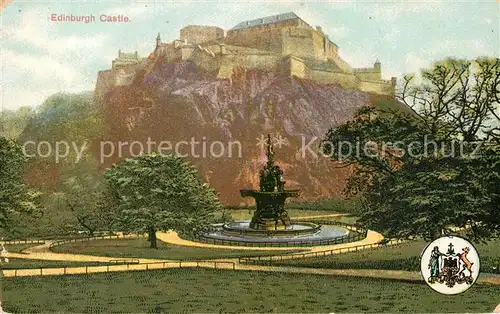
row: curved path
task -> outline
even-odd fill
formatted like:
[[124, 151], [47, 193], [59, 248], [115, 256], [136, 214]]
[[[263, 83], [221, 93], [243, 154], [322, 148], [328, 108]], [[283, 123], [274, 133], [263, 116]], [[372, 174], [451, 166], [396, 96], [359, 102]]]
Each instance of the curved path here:
[[11, 258], [27, 259], [40, 260], [61, 261], [76, 262], [103, 262], [108, 263], [112, 260], [137, 260], [141, 263], [172, 262], [171, 260], [161, 259], [137, 258], [130, 258], [110, 257], [79, 254], [60, 253], [56, 253], [50, 250], [50, 246], [54, 241], [49, 240], [43, 244], [25, 249], [20, 253], [7, 253], [4, 257]]
[[[53, 241], [47, 241], [43, 244], [28, 248], [21, 253], [7, 253], [5, 257], [28, 259], [59, 261], [92, 262], [108, 262], [112, 260], [138, 260], [140, 264], [71, 267], [57, 268], [4, 270], [5, 277], [20, 276], [57, 275], [95, 273], [121, 271], [129, 271], [189, 267], [228, 269], [255, 271], [266, 271], [309, 274], [333, 275], [380, 278], [415, 281], [421, 279], [420, 273], [407, 271], [359, 269], [326, 269], [299, 267], [238, 264], [238, 258], [221, 259], [209, 261], [196, 260], [190, 261], [169, 260], [165, 259], [131, 258], [120, 258], [77, 254], [55, 253], [49, 249]], [[318, 252], [378, 243], [383, 239], [382, 235], [372, 230], [368, 230], [366, 239], [350, 243], [309, 247], [288, 247], [284, 248], [268, 247], [245, 247], [207, 244], [181, 239], [175, 231], [163, 232], [158, 232], [157, 236], [159, 240], [172, 244], [196, 247], [239, 250], [301, 250], [307, 252]], [[493, 275], [480, 275], [478, 282], [500, 285], [500, 275]], [[334, 214], [330, 215], [324, 215], [299, 217], [303, 219], [337, 217], [343, 214]], [[289, 256], [294, 253], [282, 255]]]
[[[199, 261], [183, 261], [181, 266], [178, 260], [138, 258], [122, 258], [99, 256], [80, 254], [58, 253], [52, 252], [50, 248], [54, 241], [47, 241], [43, 244], [28, 248], [21, 253], [7, 253], [5, 257], [14, 258], [40, 260], [84, 262], [101, 262], [108, 263], [112, 260], [138, 260], [140, 264], [71, 267], [47, 268], [41, 269], [29, 269], [7, 270], [4, 271], [5, 276], [17, 276], [54, 275], [96, 272], [140, 270], [145, 270], [158, 268], [189, 267], [193, 266], [198, 267], [243, 269], [250, 270], [261, 268], [270, 269], [266, 266], [248, 265], [239, 264], [239, 258], [220, 259], [212, 260], [211, 262], [198, 260]], [[177, 233], [173, 231], [168, 232], [158, 232], [157, 237], [159, 240], [171, 244], [196, 247], [239, 250], [259, 250], [280, 251], [301, 250], [301, 252], [314, 252], [344, 248], [353, 247], [366, 244], [374, 244], [383, 239], [382, 235], [373, 231], [368, 231], [366, 239], [350, 243], [309, 247], [286, 247], [282, 248], [270, 247], [249, 247], [216, 245], [185, 240], [180, 238]], [[220, 263], [214, 266], [214, 262]], [[328, 215], [329, 218], [334, 215]]]
[[166, 243], [177, 245], [194, 247], [239, 250], [260, 250], [258, 251], [267, 250], [271, 251], [290, 250], [301, 250], [307, 252], [315, 252], [356, 246], [370, 244], [376, 244], [385, 238], [380, 233], [370, 230], [368, 230], [366, 238], [359, 241], [341, 244], [314, 246], [306, 247], [307, 246], [284, 247], [254, 247], [234, 246], [210, 244], [206, 243], [192, 241], [183, 239], [178, 236], [177, 232], [173, 231], [165, 232], [159, 232], [157, 235], [158, 239]]

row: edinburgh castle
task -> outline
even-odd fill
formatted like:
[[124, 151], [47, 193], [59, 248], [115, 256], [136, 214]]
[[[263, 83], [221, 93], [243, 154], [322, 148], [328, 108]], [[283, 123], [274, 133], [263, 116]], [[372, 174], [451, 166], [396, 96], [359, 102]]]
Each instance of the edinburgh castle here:
[[380, 62], [376, 61], [371, 68], [353, 68], [338, 55], [338, 46], [322, 31], [321, 27], [312, 27], [293, 12], [242, 22], [227, 31], [219, 27], [209, 26], [189, 25], [180, 30], [179, 38], [170, 42], [162, 42], [160, 34], [157, 35], [155, 49], [148, 58], [140, 58], [136, 53], [124, 53], [119, 51], [118, 58], [113, 61], [111, 70], [99, 71], [96, 91], [113, 86], [130, 84], [136, 71], [146, 65], [148, 60], [160, 59], [167, 64], [181, 61], [191, 61], [201, 70], [219, 79], [232, 79], [234, 73], [242, 69], [259, 69], [313, 81], [319, 84], [338, 84], [344, 88], [354, 89], [384, 95], [394, 95], [396, 79], [382, 80]]

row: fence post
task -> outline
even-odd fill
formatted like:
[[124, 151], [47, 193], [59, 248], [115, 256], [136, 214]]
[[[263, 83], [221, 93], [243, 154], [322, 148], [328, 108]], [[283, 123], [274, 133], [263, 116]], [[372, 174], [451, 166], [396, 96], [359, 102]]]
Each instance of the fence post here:
[[180, 260], [179, 263], [179, 268], [182, 268], [182, 260]]
[[109, 265], [107, 265], [107, 272], [109, 272]]
[[148, 265], [150, 264], [146, 263], [146, 270], [149, 270], [149, 266]]
[[88, 274], [88, 266], [85, 266], [85, 273]]
[[43, 275], [43, 269], [41, 266], [40, 271], [40, 275]]
[[235, 269], [235, 263], [234, 262], [232, 263], [233, 269], [234, 271]]
[[67, 266], [65, 266], [64, 269], [64, 273], [66, 276], [67, 270]]
[[214, 269], [217, 269], [217, 262], [214, 262]]

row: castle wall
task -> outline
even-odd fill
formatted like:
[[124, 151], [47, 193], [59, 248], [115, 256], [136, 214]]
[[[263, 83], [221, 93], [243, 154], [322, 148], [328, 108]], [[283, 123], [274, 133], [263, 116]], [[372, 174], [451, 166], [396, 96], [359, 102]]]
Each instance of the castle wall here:
[[329, 40], [328, 36], [325, 35], [323, 39], [324, 43], [324, 47], [325, 55], [326, 58], [330, 58], [338, 55], [338, 48], [334, 43]]
[[306, 59], [316, 59], [323, 60], [330, 54], [335, 54], [331, 48], [332, 44], [322, 33], [310, 28], [289, 27], [282, 30], [282, 39], [283, 43], [282, 52], [283, 55], [294, 55]]
[[198, 44], [223, 38], [224, 36], [224, 31], [222, 28], [213, 26], [191, 25], [185, 27], [180, 30], [180, 41], [186, 41], [190, 43]]
[[[335, 65], [334, 67], [345, 73], [353, 73], [353, 68], [337, 55], [338, 48], [334, 43], [330, 41], [328, 37], [323, 34], [322, 31], [315, 30], [311, 28], [285, 28], [282, 36], [283, 44], [282, 55], [294, 55], [306, 60], [310, 63], [320, 63], [327, 60]], [[331, 65], [327, 67], [319, 70], [331, 70]]]
[[312, 46], [314, 50], [314, 57], [321, 60], [326, 58], [325, 43], [325, 36], [321, 33], [313, 29], [310, 30], [312, 37]]
[[380, 71], [373, 68], [364, 68], [362, 69], [354, 69], [354, 72], [356, 76], [360, 78], [360, 80], [367, 81], [379, 81], [383, 78], [381, 78], [381, 73]]
[[157, 51], [158, 55], [163, 55], [164, 57], [165, 62], [169, 63], [177, 61], [181, 59], [182, 59], [182, 53], [181, 49], [176, 48], [174, 43], [170, 43], [166, 44], [163, 44], [157, 48]]
[[325, 84], [338, 84], [344, 88], [357, 88], [360, 82], [358, 78], [352, 74], [345, 73], [316, 70], [312, 69], [311, 72], [311, 79], [320, 83]]
[[311, 72], [309, 68], [306, 64], [304, 60], [301, 59], [294, 56], [287, 56], [281, 60], [279, 72], [283, 75], [295, 76], [307, 79], [311, 79]]
[[332, 55], [334, 56], [330, 56], [328, 59], [335, 63], [343, 72], [348, 73], [354, 73], [354, 72], [353, 68], [338, 55]]
[[181, 59], [184, 60], [188, 60], [192, 57], [191, 56], [195, 50], [195, 46], [185, 46], [180, 48], [181, 52]]
[[389, 95], [394, 95], [395, 91], [395, 85], [390, 81], [384, 80], [380, 80], [382, 81], [361, 81], [358, 88], [362, 91], [380, 94]]
[[282, 30], [281, 38], [280, 39], [282, 42], [282, 55], [292, 55], [296, 56], [300, 58], [309, 59], [314, 59], [316, 56], [316, 50], [318, 45], [315, 46], [313, 38], [312, 29], [308, 28], [289, 27]]
[[229, 30], [225, 39], [224, 42], [231, 45], [255, 48], [262, 50], [270, 51], [281, 54], [282, 50], [282, 29], [291, 26], [309, 26], [299, 19], [292, 19], [277, 23], [266, 24], [247, 28], [233, 30]]
[[219, 69], [221, 65], [221, 56], [213, 56], [209, 54], [205, 51], [199, 49], [195, 49], [190, 55], [189, 60], [193, 61], [198, 67], [209, 73], [215, 74], [218, 73]]
[[128, 66], [137, 64], [141, 62], [140, 60], [128, 59], [116, 59], [112, 61], [112, 69], [119, 69]]
[[227, 54], [222, 57], [221, 64], [218, 75], [218, 78], [231, 78], [233, 68], [241, 67], [249, 69], [255, 68], [256, 69], [260, 69], [268, 71], [276, 71], [279, 63], [280, 56], [275, 55], [271, 54], [258, 54], [260, 55], [250, 54], [246, 55], [240, 54]]

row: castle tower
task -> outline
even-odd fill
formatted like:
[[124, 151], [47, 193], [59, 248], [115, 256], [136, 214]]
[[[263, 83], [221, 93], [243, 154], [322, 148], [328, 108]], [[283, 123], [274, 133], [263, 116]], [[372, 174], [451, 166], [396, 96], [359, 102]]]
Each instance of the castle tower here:
[[161, 42], [161, 40], [160, 33], [158, 33], [156, 40], [156, 48], [158, 48], [160, 46]]
[[375, 71], [381, 72], [381, 64], [379, 60], [377, 59], [375, 63], [374, 62], [374, 67]]

